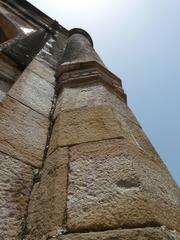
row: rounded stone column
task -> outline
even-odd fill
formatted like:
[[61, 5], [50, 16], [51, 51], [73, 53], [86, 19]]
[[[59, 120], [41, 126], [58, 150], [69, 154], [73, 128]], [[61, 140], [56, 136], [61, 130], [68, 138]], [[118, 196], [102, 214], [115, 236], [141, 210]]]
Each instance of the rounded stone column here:
[[78, 28], [75, 28], [69, 31], [69, 36], [67, 44], [64, 55], [62, 60], [62, 64], [71, 64], [85, 62], [95, 61], [99, 63], [104, 66], [104, 64], [96, 52], [93, 47], [93, 42], [90, 36], [87, 32], [83, 30]]

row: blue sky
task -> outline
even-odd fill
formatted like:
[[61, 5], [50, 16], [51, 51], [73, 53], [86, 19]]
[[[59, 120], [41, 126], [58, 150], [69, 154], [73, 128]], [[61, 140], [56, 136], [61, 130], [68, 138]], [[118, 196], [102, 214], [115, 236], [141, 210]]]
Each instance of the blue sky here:
[[54, 19], [58, 20], [60, 24], [69, 29], [76, 27], [82, 28], [89, 32], [93, 39], [95, 48], [106, 65], [110, 70], [122, 79], [123, 85], [128, 97], [128, 101], [129, 105], [137, 117], [141, 125], [163, 160], [166, 164], [177, 183], [180, 183], [180, 109], [179, 105], [180, 101], [180, 30], [179, 26], [180, 22], [180, 0], [50, 0], [30, 0], [30, 2]]

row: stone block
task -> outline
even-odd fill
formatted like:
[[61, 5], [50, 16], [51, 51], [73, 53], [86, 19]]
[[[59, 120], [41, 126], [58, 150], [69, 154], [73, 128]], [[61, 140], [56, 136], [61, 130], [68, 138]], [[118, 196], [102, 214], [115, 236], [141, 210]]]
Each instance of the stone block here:
[[44, 152], [46, 142], [48, 126], [49, 126], [49, 120], [45, 117], [20, 103], [10, 97], [6, 97], [2, 103], [0, 103], [0, 150], [10, 155], [36, 167], [40, 167], [42, 160]]
[[76, 110], [70, 111], [62, 112], [58, 116], [55, 122], [55, 126], [54, 126], [51, 140], [50, 149], [50, 153], [59, 146], [65, 146], [77, 144], [85, 142], [95, 141], [105, 139], [128, 137], [128, 134], [122, 130], [121, 126], [115, 115], [112, 110], [110, 106], [95, 106], [97, 107], [85, 108], [81, 108]]
[[55, 71], [46, 64], [39, 61], [35, 59], [28, 65], [28, 69], [32, 71], [38, 75], [42, 78], [54, 85], [55, 85]]
[[75, 84], [72, 86], [65, 86], [63, 90], [60, 94], [58, 98], [55, 113], [55, 117], [60, 113], [63, 111], [68, 111], [77, 109], [83, 107], [109, 106], [110, 106], [115, 109], [120, 114], [121, 114], [137, 124], [139, 124], [138, 123], [135, 117], [131, 111], [128, 107], [116, 94], [111, 91], [113, 90], [106, 87], [106, 86], [101, 83], [94, 83], [96, 84], [91, 84], [81, 85]]
[[61, 94], [59, 95], [56, 107], [55, 113], [55, 117], [62, 115], [62, 112], [78, 110], [78, 108], [80, 112], [80, 108], [85, 108], [89, 107], [90, 108], [102, 107], [107, 107], [111, 108], [113, 112], [114, 118], [116, 118], [119, 123], [123, 129], [129, 137], [134, 144], [148, 152], [148, 153], [153, 155], [158, 158], [159, 157], [156, 151], [138, 123], [135, 117], [131, 111], [125, 103], [113, 93], [103, 85], [97, 82], [96, 84], [76, 86], [77, 85], [71, 86], [65, 86]]
[[[65, 109], [62, 109], [55, 122], [55, 126], [53, 131], [53, 135], [51, 143], [50, 152], [58, 146], [63, 146], [76, 144], [86, 142], [112, 138], [123, 137], [127, 139], [139, 148], [142, 149], [155, 158], [160, 159], [158, 154], [144, 132], [140, 126], [130, 119], [128, 113], [125, 117], [125, 110], [124, 114], [120, 114], [123, 112], [110, 106], [103, 105], [95, 106], [78, 108], [74, 110], [65, 111]], [[123, 102], [121, 110], [122, 110], [125, 104]]]
[[13, 158], [0, 152], [0, 210], [1, 214], [0, 223], [0, 239], [15, 240], [17, 239], [18, 234], [20, 234], [22, 229], [21, 229], [25, 220], [26, 211], [30, 194], [32, 188], [33, 180], [33, 172], [30, 166], [25, 164], [20, 161]]
[[29, 234], [27, 239], [41, 239], [41, 237], [45, 235], [53, 232], [57, 232], [61, 228], [63, 223], [66, 205], [67, 180], [68, 172], [68, 148], [59, 148], [51, 155], [47, 159], [44, 167], [42, 171], [41, 176], [40, 182], [36, 183], [33, 189], [31, 196], [29, 205], [27, 223], [27, 227]]
[[[118, 97], [106, 89], [106, 87], [100, 84], [80, 86], [74, 87], [65, 87], [63, 91], [60, 95], [58, 99], [57, 104], [55, 115], [57, 118], [61, 119], [61, 117], [66, 111], [70, 112], [81, 111], [81, 107], [83, 109], [87, 108], [91, 108], [93, 113], [93, 108], [100, 108], [104, 109], [107, 107], [111, 108], [113, 112], [114, 121], [118, 121], [123, 131], [125, 136], [138, 147], [142, 149], [155, 158], [159, 164], [163, 164], [162, 161], [159, 161], [159, 156], [155, 149], [142, 129], [131, 111], [125, 103], [121, 101]], [[68, 124], [72, 127], [74, 126], [71, 120]], [[70, 139], [70, 144], [73, 142]], [[56, 127], [56, 133], [58, 130]], [[57, 138], [58, 132], [56, 136]]]
[[8, 95], [14, 98], [36, 111], [48, 117], [51, 108], [53, 96], [54, 94], [54, 86], [33, 72], [27, 69], [22, 73], [22, 74], [18, 80], [13, 85], [8, 93]]
[[147, 228], [124, 229], [116, 230], [111, 230], [99, 232], [78, 233], [64, 235], [64, 236], [49, 238], [51, 240], [179, 240], [180, 238], [180, 234], [176, 232], [166, 230], [162, 228], [151, 228], [145, 227]]
[[159, 158], [159, 156], [155, 149], [151, 143], [141, 127], [130, 120], [117, 112], [114, 108], [113, 110], [116, 115], [116, 117], [120, 123], [122, 127], [125, 132], [129, 133], [129, 135], [133, 143], [138, 147], [142, 149], [151, 155], [152, 155], [156, 158]]
[[180, 216], [179, 189], [171, 179], [166, 169], [160, 167], [152, 158], [139, 148], [125, 140], [117, 139], [81, 144], [70, 148], [70, 165], [67, 210], [67, 221], [66, 226], [67, 230], [71, 232], [96, 230], [101, 229], [112, 229], [122, 227], [126, 227], [131, 228], [139, 226], [159, 226], [164, 225], [172, 229], [180, 230], [179, 226]]

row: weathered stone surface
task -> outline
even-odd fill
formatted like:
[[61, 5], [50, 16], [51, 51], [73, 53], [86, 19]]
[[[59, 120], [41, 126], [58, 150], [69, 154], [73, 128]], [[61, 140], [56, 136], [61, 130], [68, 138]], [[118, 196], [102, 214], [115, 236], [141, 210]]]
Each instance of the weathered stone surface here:
[[152, 155], [156, 158], [159, 158], [159, 156], [155, 149], [144, 132], [142, 128], [127, 118], [120, 114], [114, 109], [113, 110], [114, 112], [116, 117], [121, 124], [122, 127], [125, 132], [128, 133], [133, 143], [138, 147], [142, 149], [151, 155]]
[[13, 99], [7, 96], [0, 105], [0, 150], [25, 162], [37, 167], [40, 167], [44, 152], [45, 145], [47, 136], [47, 131], [49, 123], [48, 119]]
[[38, 75], [42, 78], [46, 80], [52, 84], [54, 85], [55, 83], [55, 71], [47, 65], [46, 64], [39, 61], [35, 59], [28, 65], [28, 69], [32, 71]]
[[24, 216], [26, 213], [26, 209], [32, 186], [32, 182], [33, 176], [32, 170], [30, 166], [23, 163], [22, 162], [0, 152], [0, 211], [1, 215], [0, 220], [0, 239], [5, 240], [16, 240], [18, 235], [21, 231], [22, 224], [24, 221]]
[[105, 139], [117, 138], [126, 137], [128, 138], [128, 133], [123, 131], [120, 124], [112, 110], [111, 107], [105, 106], [95, 106], [97, 107], [85, 108], [81, 108], [76, 110], [64, 112], [58, 115], [53, 130], [51, 142], [50, 147], [50, 153], [59, 146], [64, 146], [87, 142]]
[[114, 230], [101, 232], [78, 233], [65, 235], [65, 236], [54, 238], [50, 238], [48, 239], [61, 240], [179, 240], [180, 238], [180, 234], [176, 232], [166, 230], [162, 228], [150, 228], [145, 228], [125, 229], [118, 230]]
[[28, 212], [27, 227], [29, 232], [29, 236], [27, 236], [27, 239], [33, 240], [41, 239], [41, 237], [45, 235], [53, 232], [57, 233], [62, 226], [64, 218], [64, 214], [66, 206], [66, 200], [68, 168], [68, 148], [60, 148], [47, 158], [44, 166], [41, 177], [40, 182], [36, 183], [34, 187], [31, 195], [29, 207]]
[[0, 54], [0, 79], [3, 79], [4, 80], [12, 83], [16, 81], [16, 79], [20, 76], [21, 72], [18, 68], [14, 61], [6, 56], [7, 55], [2, 54], [2, 51]]
[[12, 87], [8, 93], [8, 95], [9, 95], [14, 98], [33, 109], [34, 110], [46, 116], [48, 116], [51, 108], [53, 96], [54, 94], [54, 87], [48, 82], [33, 72], [26, 69], [20, 77], [15, 83]]
[[65, 87], [59, 96], [56, 107], [55, 113], [55, 117], [62, 111], [68, 111], [84, 107], [103, 106], [101, 105], [111, 106], [120, 114], [124, 115], [126, 117], [130, 120], [138, 124], [138, 123], [135, 117], [131, 111], [126, 104], [109, 89], [105, 87], [102, 83], [96, 83], [94, 84], [83, 85], [79, 86], [78, 84], [73, 86], [65, 86]]
[[66, 226], [69, 231], [76, 231], [93, 230], [124, 227], [151, 226], [159, 226], [164, 225], [170, 228], [179, 230], [180, 215], [179, 192], [178, 188], [165, 169], [160, 167], [152, 158], [143, 151], [132, 144], [130, 144], [124, 140], [108, 140], [106, 141], [82, 144], [70, 148], [70, 165], [67, 210], [67, 221]]
[[12, 83], [5, 81], [0, 79], [0, 101], [2, 101], [11, 87]]
[[135, 117], [131, 111], [125, 103], [119, 99], [116, 95], [109, 91], [106, 87], [101, 84], [96, 83], [96, 84], [87, 85], [74, 87], [66, 86], [62, 92], [59, 96], [56, 107], [55, 114], [55, 118], [60, 114], [65, 111], [71, 111], [79, 109], [83, 107], [94, 107], [107, 106], [111, 107], [114, 113], [114, 117], [119, 121], [122, 127], [132, 141], [139, 147], [143, 149], [151, 154], [158, 156], [156, 151], [146, 136], [142, 129], [139, 125]]
[[[64, 98], [64, 102], [59, 100], [60, 105], [58, 105], [59, 110], [61, 110], [57, 117], [54, 128], [50, 151], [52, 151], [58, 146], [63, 146], [86, 142], [99, 140], [112, 138], [123, 137], [127, 139], [138, 147], [142, 149], [157, 158], [159, 158], [159, 156], [147, 137], [140, 126], [133, 120], [133, 115], [126, 105], [118, 99], [117, 106], [119, 102], [120, 109], [112, 106], [112, 105], [116, 106], [115, 101], [113, 104], [113, 97], [108, 96], [110, 100], [107, 101], [107, 105], [98, 105], [102, 101], [94, 101], [89, 98], [89, 102], [87, 102], [81, 98], [82, 101], [76, 104], [76, 100], [68, 101], [71, 96], [66, 93], [69, 96]], [[74, 109], [71, 109], [72, 106], [74, 105]], [[105, 99], [104, 97], [101, 99]]]

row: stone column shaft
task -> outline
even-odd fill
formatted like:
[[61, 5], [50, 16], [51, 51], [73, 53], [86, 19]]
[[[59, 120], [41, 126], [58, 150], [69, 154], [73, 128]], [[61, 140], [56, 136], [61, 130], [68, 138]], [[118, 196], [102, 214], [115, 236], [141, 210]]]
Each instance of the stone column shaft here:
[[[35, 218], [29, 218], [29, 223], [32, 227], [28, 240], [36, 239], [93, 240], [100, 239], [104, 240], [115, 239], [169, 239], [170, 236], [176, 238], [170, 231], [163, 230], [162, 225], [171, 230], [180, 230], [179, 189], [156, 151], [146, 136], [136, 118], [128, 106], [126, 97], [120, 80], [106, 68], [93, 49], [91, 41], [84, 32], [71, 32], [67, 45], [57, 76], [58, 97], [54, 117], [54, 123], [47, 160], [46, 160], [40, 184], [33, 190], [31, 206], [39, 206], [39, 212], [34, 214]], [[36, 221], [36, 215], [42, 214], [44, 218]]]

